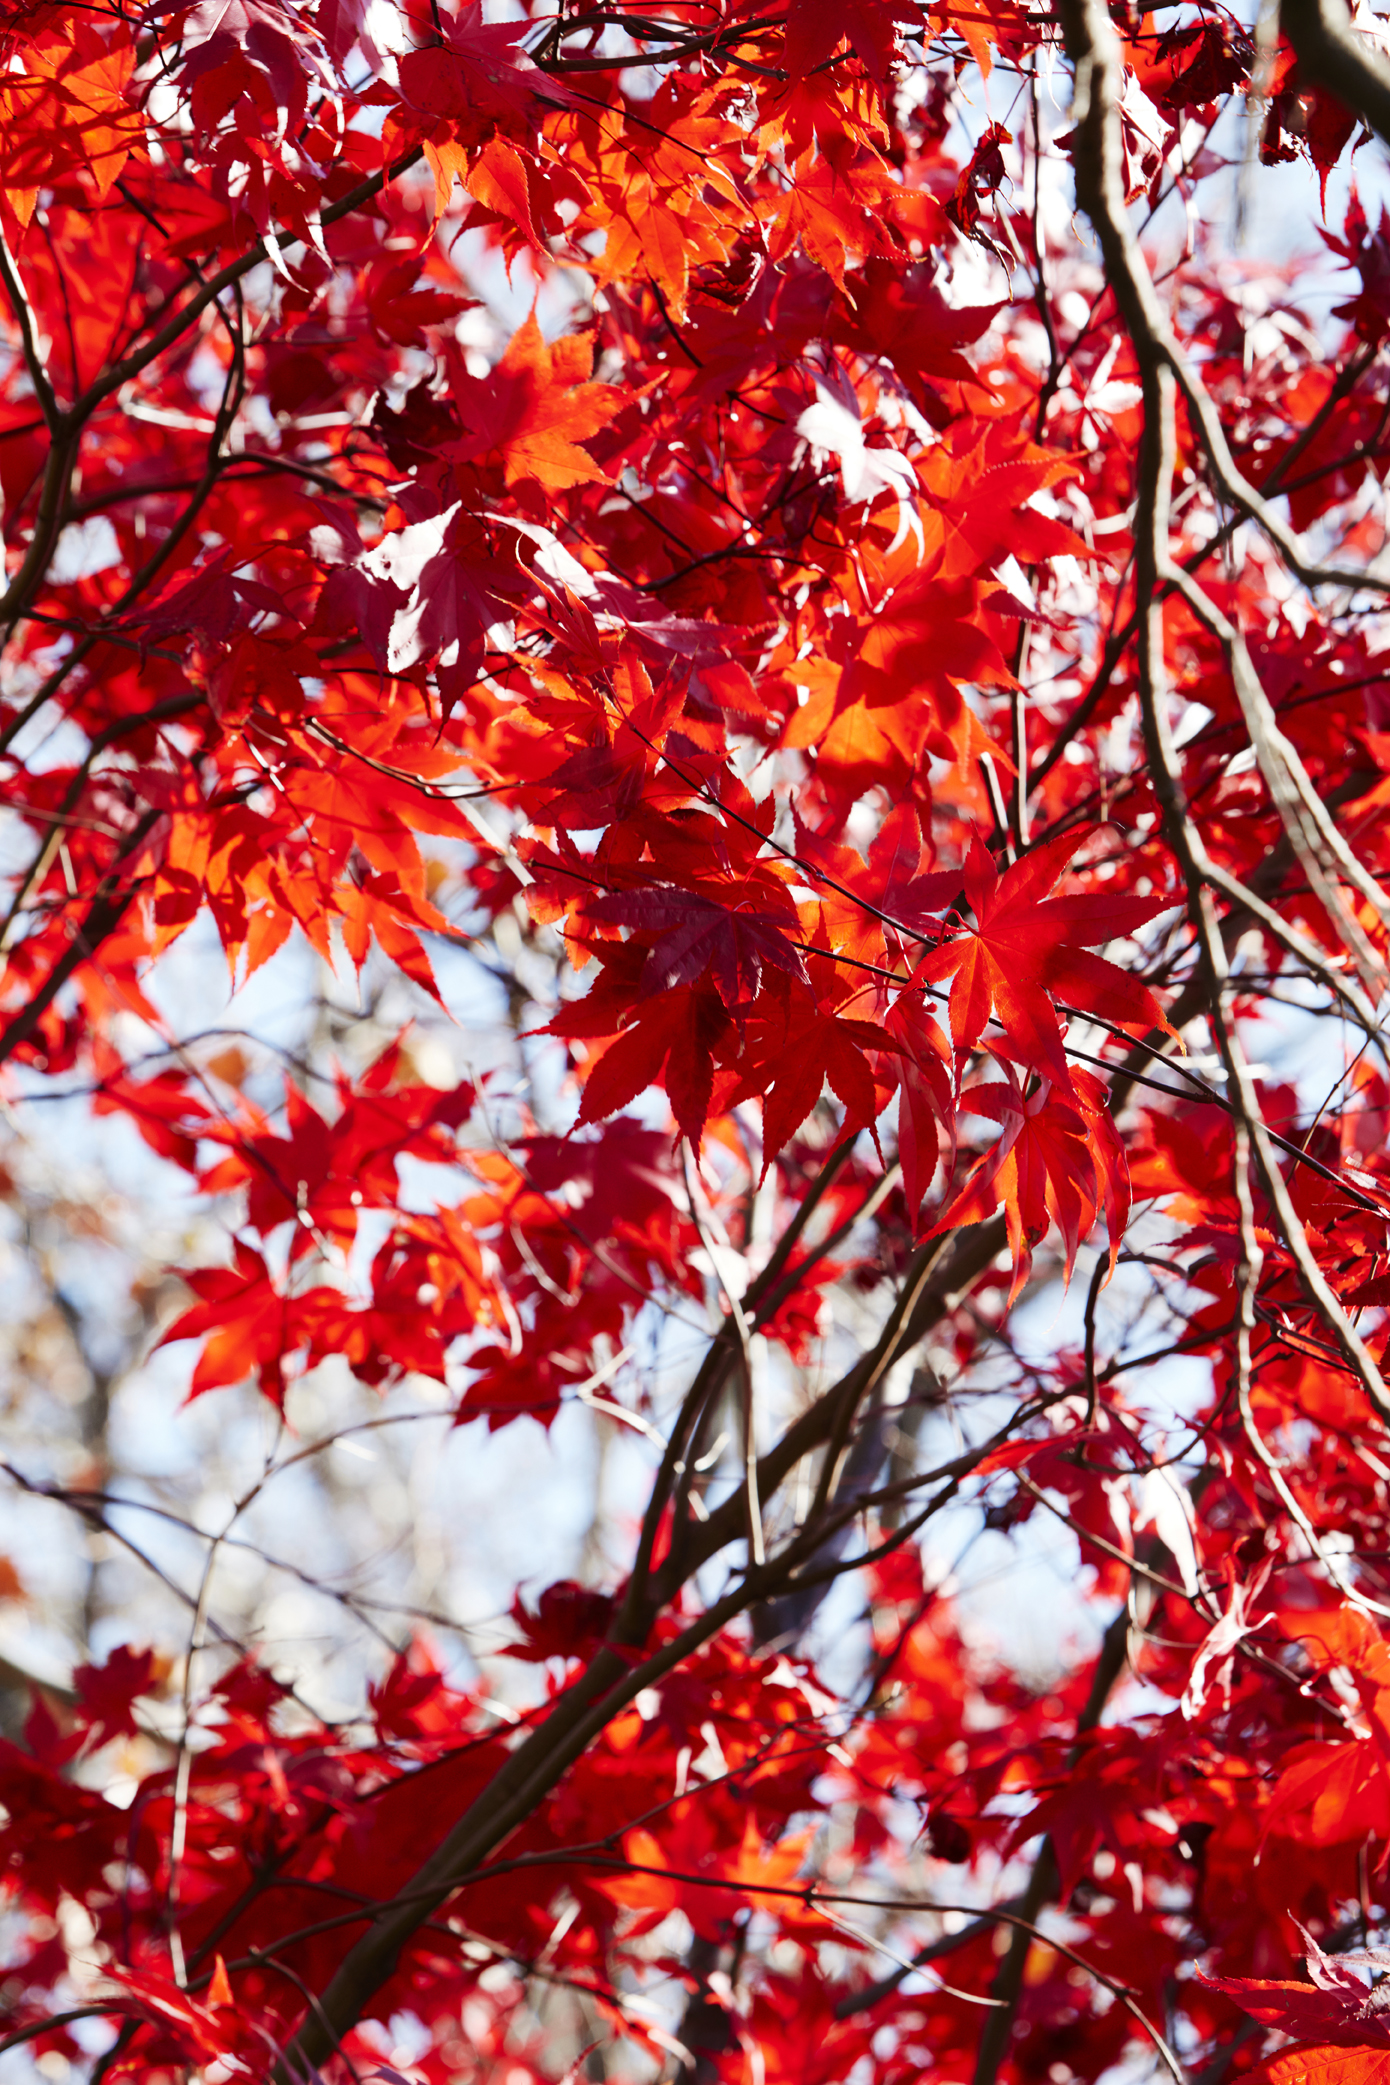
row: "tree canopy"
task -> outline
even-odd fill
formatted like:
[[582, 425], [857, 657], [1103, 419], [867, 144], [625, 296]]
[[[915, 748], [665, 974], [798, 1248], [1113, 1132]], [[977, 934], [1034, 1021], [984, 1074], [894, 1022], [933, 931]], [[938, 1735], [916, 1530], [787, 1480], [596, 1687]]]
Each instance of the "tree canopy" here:
[[0, 0], [0, 756], [0, 1197], [5, 1520], [0, 1523], [0, 2046], [14, 2079], [349, 2085], [1115, 2085], [1381, 2085], [1390, 2071], [1390, 974], [1390, 211], [1390, 25], [1363, 5], [1067, 0]]

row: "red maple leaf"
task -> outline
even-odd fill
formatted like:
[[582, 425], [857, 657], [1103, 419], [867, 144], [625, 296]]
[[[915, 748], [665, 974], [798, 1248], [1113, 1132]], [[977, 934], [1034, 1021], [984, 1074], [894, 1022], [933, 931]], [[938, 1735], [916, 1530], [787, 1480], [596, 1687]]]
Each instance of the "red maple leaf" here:
[[901, 1047], [892, 1035], [869, 1022], [821, 1010], [801, 1012], [798, 1007], [793, 1043], [778, 1052], [775, 1074], [763, 1098], [763, 1175], [816, 1105], [827, 1082], [845, 1108], [845, 1131], [872, 1128], [888, 1094], [880, 1095], [866, 1051], [897, 1053]]
[[579, 443], [602, 429], [624, 403], [622, 394], [612, 387], [591, 382], [592, 347], [585, 335], [571, 334], [547, 344], [532, 313], [519, 328], [502, 357], [486, 378], [462, 377], [455, 382], [454, 397], [467, 434], [447, 445], [444, 453], [461, 462], [472, 462], [500, 451], [507, 488], [530, 479], [549, 492], [604, 479], [605, 474]]
[[135, 1736], [139, 1728], [132, 1713], [135, 1699], [154, 1691], [156, 1660], [153, 1650], [134, 1652], [124, 1644], [113, 1650], [102, 1665], [84, 1664], [75, 1669], [73, 1679], [92, 1744], [101, 1744], [116, 1736]]
[[1089, 1109], [1045, 1078], [1026, 1096], [1011, 1066], [1007, 1083], [969, 1088], [961, 1098], [961, 1112], [980, 1114], [1000, 1123], [1002, 1133], [937, 1220], [936, 1233], [981, 1220], [1003, 1203], [1014, 1266], [1011, 1299], [1030, 1273], [1033, 1251], [1054, 1220], [1063, 1238], [1066, 1274], [1069, 1279], [1078, 1247], [1093, 1225], [1103, 1195], [1107, 1201], [1113, 1255], [1122, 1237], [1129, 1204], [1122, 1149], [1102, 1137], [1109, 1123], [1099, 1083], [1090, 1079]]
[[1328, 1956], [1300, 1924], [1310, 1982], [1222, 1977], [1203, 1977], [1204, 1984], [1234, 1999], [1249, 2016], [1296, 2038], [1343, 2047], [1390, 2049], [1390, 1986], [1369, 1984], [1365, 1976], [1390, 1972], [1390, 1949], [1366, 1948], [1334, 1956]]
[[950, 996], [951, 1035], [959, 1058], [978, 1046], [992, 1011], [997, 1015], [1017, 1059], [1069, 1092], [1072, 1082], [1053, 999], [1066, 998], [1122, 1028], [1141, 1035], [1166, 1024], [1158, 999], [1129, 973], [1089, 951], [1098, 943], [1130, 934], [1167, 906], [1166, 898], [1094, 893], [1048, 898], [1084, 837], [1073, 832], [1060, 836], [1024, 856], [1001, 877], [985, 846], [974, 836], [960, 876], [976, 920], [974, 928], [940, 945], [918, 963], [914, 982], [932, 984], [955, 974]]
[[609, 893], [587, 902], [586, 916], [658, 934], [637, 981], [640, 999], [694, 981], [709, 971], [722, 1003], [730, 1009], [751, 1003], [759, 993], [765, 964], [806, 982], [808, 976], [800, 953], [787, 937], [787, 924], [797, 925], [791, 904], [782, 918], [763, 910], [731, 909], [701, 894], [671, 885], [653, 885], [639, 890]]

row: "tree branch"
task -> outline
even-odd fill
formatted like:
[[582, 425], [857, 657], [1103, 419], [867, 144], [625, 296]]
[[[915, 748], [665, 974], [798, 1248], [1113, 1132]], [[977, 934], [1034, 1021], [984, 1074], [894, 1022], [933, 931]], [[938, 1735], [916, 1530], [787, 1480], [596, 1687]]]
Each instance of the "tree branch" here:
[[1386, 143], [1390, 143], [1390, 66], [1356, 35], [1345, 0], [1282, 0], [1279, 25], [1298, 56], [1301, 72], [1312, 81], [1326, 87], [1350, 109], [1361, 115]]

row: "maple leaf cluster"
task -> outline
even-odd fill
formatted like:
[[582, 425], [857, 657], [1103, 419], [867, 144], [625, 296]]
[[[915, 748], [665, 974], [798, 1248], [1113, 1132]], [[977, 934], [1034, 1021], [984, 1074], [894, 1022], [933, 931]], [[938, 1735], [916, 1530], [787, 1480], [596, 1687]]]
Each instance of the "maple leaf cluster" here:
[[[1359, 195], [1390, 128], [1375, 21], [1295, 0], [1250, 27], [1225, 8], [927, 0], [492, 8], [471, 0], [192, 0], [138, 9], [0, 3], [1, 1220], [18, 1265], [3, 1483], [90, 1547], [61, 1677], [0, 1655], [0, 2047], [53, 2080], [655, 2080], [694, 2085], [1083, 2085], [1157, 2064], [1180, 2084], [1383, 2085], [1390, 2046], [1390, 1056], [1390, 629], [1385, 620], [1390, 230]], [[402, 1587], [332, 1456], [426, 1423], [516, 1488], [495, 1502], [525, 1551], [485, 1641], [443, 1596]], [[256, 1473], [182, 1498], [121, 1468], [124, 1390], [175, 1383], [230, 1465], [255, 1433]], [[1336, 299], [1310, 300], [1306, 257], [1226, 255], [1214, 219], [1276, 164], [1291, 169]], [[538, 1575], [560, 1537], [498, 1449], [528, 1442], [579, 1487], [577, 1440], [595, 1449], [595, 1518], [563, 1573]], [[262, 1562], [331, 1606], [341, 1638], [296, 1654], [227, 1588], [270, 1526]], [[37, 1191], [38, 1166], [73, 1170], [73, 1128], [115, 1152], [141, 1221], [114, 1309], [115, 1221], [97, 1193]], [[0, 1608], [77, 1582], [0, 1537]], [[151, 1638], [101, 1599], [115, 1549], [156, 1588]], [[988, 1599], [1002, 1557], [1020, 1602]]]

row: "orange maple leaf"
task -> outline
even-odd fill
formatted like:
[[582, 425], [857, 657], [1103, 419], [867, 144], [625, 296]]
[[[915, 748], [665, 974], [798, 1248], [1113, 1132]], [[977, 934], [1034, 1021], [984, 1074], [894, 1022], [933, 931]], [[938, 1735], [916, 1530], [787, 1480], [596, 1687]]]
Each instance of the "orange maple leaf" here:
[[1336, 2045], [1303, 2043], [1282, 2050], [1247, 2076], [1251, 2085], [1390, 2085], [1390, 2052], [1382, 2048], [1364, 2047], [1349, 2048]]
[[133, 39], [109, 43], [88, 24], [78, 22], [61, 38], [46, 36], [29, 47], [30, 71], [10, 75], [0, 88], [0, 143], [5, 163], [4, 190], [22, 226], [29, 223], [42, 188], [80, 168], [90, 178], [99, 201], [105, 199], [132, 153], [144, 148], [144, 118], [126, 99], [126, 87], [136, 61]]

